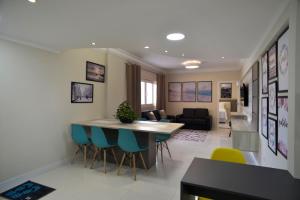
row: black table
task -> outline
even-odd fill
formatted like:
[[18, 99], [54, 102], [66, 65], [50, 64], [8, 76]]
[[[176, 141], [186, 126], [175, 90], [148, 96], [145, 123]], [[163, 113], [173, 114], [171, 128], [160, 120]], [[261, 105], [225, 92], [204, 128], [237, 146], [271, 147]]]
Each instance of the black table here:
[[181, 200], [186, 200], [195, 199], [194, 196], [200, 196], [220, 200], [260, 200], [264, 199], [277, 200], [300, 200], [300, 179], [295, 179], [285, 170], [249, 165], [238, 164], [199, 158], [194, 158], [189, 168], [181, 181]]

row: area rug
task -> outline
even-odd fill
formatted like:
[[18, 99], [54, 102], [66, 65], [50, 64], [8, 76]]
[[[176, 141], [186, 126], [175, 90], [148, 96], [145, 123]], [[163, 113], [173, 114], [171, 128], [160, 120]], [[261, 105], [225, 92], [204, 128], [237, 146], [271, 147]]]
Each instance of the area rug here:
[[36, 200], [41, 198], [54, 191], [55, 189], [30, 181], [28, 181], [19, 185], [0, 194], [2, 197], [12, 200]]
[[204, 142], [206, 140], [208, 133], [207, 131], [198, 130], [184, 129], [179, 129], [173, 136], [173, 138], [177, 140], [187, 141], [200, 142]]

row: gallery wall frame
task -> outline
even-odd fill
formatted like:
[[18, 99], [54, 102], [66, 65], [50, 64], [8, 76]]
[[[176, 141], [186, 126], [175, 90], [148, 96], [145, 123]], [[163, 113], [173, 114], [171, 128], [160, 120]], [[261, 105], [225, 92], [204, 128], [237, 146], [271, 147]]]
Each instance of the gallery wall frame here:
[[268, 52], [265, 52], [261, 58], [262, 74], [262, 94], [268, 94]]
[[232, 98], [232, 83], [220, 83], [220, 98]]
[[261, 133], [267, 140], [268, 138], [268, 103], [269, 103], [268, 101], [268, 97], [262, 97], [261, 102]]
[[213, 86], [212, 81], [198, 81], [197, 84], [197, 102], [204, 102], [211, 103], [212, 101], [212, 97], [213, 93], [212, 92], [212, 88]]
[[196, 83], [195, 81], [192, 81], [188, 82], [182, 82], [182, 90], [181, 94], [182, 96], [181, 98], [182, 102], [196, 102]]
[[103, 65], [88, 61], [86, 61], [86, 80], [91, 81], [104, 83], [105, 81], [105, 66]]
[[288, 50], [289, 46], [288, 41], [288, 32], [289, 28], [287, 27], [283, 33], [279, 36], [278, 41], [277, 53], [278, 57], [278, 92], [287, 92], [288, 90], [289, 82], [288, 77], [289, 77], [288, 58]]
[[278, 74], [278, 64], [277, 47], [277, 40], [271, 47], [268, 51], [268, 78], [269, 82], [276, 78]]
[[180, 82], [169, 82], [168, 85], [168, 101], [171, 102], [181, 102], [182, 100], [182, 83]]
[[93, 103], [94, 84], [93, 86], [93, 84], [84, 83], [80, 82], [71, 82], [71, 103]]
[[278, 131], [277, 148], [281, 155], [287, 159], [288, 153], [288, 96], [278, 96], [278, 114], [277, 125]]
[[268, 110], [269, 114], [271, 114], [275, 116], [277, 116], [277, 82], [275, 81], [271, 83], [269, 83], [269, 92], [268, 92], [269, 94], [268, 99], [269, 97], [269, 101], [268, 105], [269, 103]]
[[269, 117], [268, 120], [268, 146], [271, 151], [276, 155], [277, 155], [277, 140], [278, 134], [277, 136], [278, 132], [277, 125], [277, 120], [274, 119]]

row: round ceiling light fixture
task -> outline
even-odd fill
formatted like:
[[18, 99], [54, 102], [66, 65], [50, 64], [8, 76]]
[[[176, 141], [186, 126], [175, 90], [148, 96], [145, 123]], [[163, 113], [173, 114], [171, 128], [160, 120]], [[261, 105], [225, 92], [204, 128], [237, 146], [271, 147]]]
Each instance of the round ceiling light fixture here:
[[94, 42], [92, 42], [91, 45], [94, 46], [97, 44]]
[[31, 3], [36, 3], [36, 0], [26, 0]]
[[196, 69], [200, 67], [197, 65], [188, 65], [184, 67], [187, 69]]
[[168, 50], [163, 51], [166, 53], [168, 53]]
[[181, 33], [170, 33], [172, 34], [168, 34], [166, 37], [167, 39], [173, 41], [177, 41], [181, 40], [185, 38], [185, 35]]
[[151, 48], [148, 46], [143, 47], [146, 49], [147, 49]]

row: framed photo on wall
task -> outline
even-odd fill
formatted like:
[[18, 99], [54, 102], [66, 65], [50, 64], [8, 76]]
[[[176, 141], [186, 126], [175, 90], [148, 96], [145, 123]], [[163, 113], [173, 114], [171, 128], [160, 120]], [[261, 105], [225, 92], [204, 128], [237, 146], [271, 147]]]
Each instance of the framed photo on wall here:
[[104, 83], [105, 75], [105, 66], [103, 65], [98, 64], [88, 61], [86, 61], [86, 80], [91, 81], [100, 82]]
[[275, 119], [269, 118], [268, 119], [268, 146], [275, 155], [277, 155], [277, 121]]
[[279, 92], [287, 92], [288, 90], [289, 83], [288, 79], [289, 75], [288, 62], [288, 30], [286, 30], [280, 37], [278, 41], [278, 85], [279, 83], [278, 88]]
[[182, 85], [182, 101], [185, 102], [195, 102], [196, 100], [196, 82], [183, 82]]
[[262, 92], [263, 94], [267, 94], [268, 92], [268, 54], [267, 52], [262, 56], [261, 60], [262, 72]]
[[200, 102], [212, 102], [212, 81], [201, 81], [197, 82], [197, 101]]
[[268, 138], [268, 97], [263, 97], [261, 100], [261, 133], [267, 140]]
[[168, 101], [171, 102], [180, 102], [181, 100], [181, 98], [182, 94], [181, 96], [182, 84], [179, 82], [169, 82], [168, 85]]
[[286, 96], [282, 96], [278, 97], [278, 122], [277, 120], [278, 126], [278, 142], [277, 147], [278, 145], [278, 151], [286, 158], [287, 158], [288, 152], [288, 97]]
[[221, 97], [222, 98], [232, 98], [232, 83], [220, 83], [220, 87], [221, 93], [220, 91]]
[[268, 52], [268, 79], [270, 80], [277, 77], [277, 43], [275, 43], [270, 49]]
[[71, 82], [71, 103], [93, 103], [93, 84], [82, 83], [76, 82]]
[[275, 115], [277, 115], [277, 82], [274, 82], [269, 84], [269, 113]]

